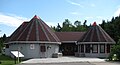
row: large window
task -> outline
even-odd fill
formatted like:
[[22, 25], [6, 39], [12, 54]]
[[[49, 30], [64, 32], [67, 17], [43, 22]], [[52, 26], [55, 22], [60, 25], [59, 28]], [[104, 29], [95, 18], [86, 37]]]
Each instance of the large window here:
[[105, 46], [106, 45], [102, 44], [100, 46], [100, 53], [105, 53]]
[[84, 46], [85, 45], [81, 44], [81, 50], [80, 48], [82, 54], [83, 52], [84, 54]]
[[92, 52], [94, 53], [98, 53], [98, 46], [99, 45], [95, 44], [93, 45], [92, 46]]
[[86, 53], [90, 53], [91, 48], [90, 45], [91, 44], [86, 44], [85, 47], [85, 51]]

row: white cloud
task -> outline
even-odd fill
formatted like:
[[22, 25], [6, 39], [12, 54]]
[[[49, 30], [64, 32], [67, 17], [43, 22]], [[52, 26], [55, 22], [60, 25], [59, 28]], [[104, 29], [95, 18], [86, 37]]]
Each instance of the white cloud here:
[[83, 8], [84, 6], [79, 3], [74, 2], [69, 0], [66, 0], [67, 2], [73, 5], [79, 6], [79, 7]]
[[119, 16], [120, 14], [120, 6], [114, 14], [114, 16]]
[[80, 15], [80, 13], [76, 12], [70, 12], [70, 14], [76, 15]]
[[27, 18], [18, 16], [13, 14], [6, 14], [0, 13], [0, 24], [3, 24], [14, 27], [18, 27], [21, 23], [25, 21], [29, 21]]

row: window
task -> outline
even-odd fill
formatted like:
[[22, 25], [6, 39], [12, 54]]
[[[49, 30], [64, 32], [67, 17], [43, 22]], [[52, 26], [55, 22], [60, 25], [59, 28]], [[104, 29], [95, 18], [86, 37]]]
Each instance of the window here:
[[94, 53], [98, 53], [98, 45], [97, 44], [95, 45], [96, 44], [92, 45], [92, 52]]
[[105, 53], [105, 45], [103, 44], [101, 45], [100, 46], [100, 53]]
[[107, 44], [107, 53], [110, 53], [110, 46], [111, 45]]
[[81, 44], [81, 50], [80, 48], [82, 54], [83, 52], [84, 54], [84, 46], [85, 45]]
[[6, 48], [9, 48], [9, 46], [10, 45], [6, 44]]
[[42, 52], [46, 52], [46, 47], [44, 46], [40, 46], [41, 53]]
[[91, 50], [90, 44], [86, 44], [85, 47], [85, 51], [86, 53], [90, 53], [90, 48]]

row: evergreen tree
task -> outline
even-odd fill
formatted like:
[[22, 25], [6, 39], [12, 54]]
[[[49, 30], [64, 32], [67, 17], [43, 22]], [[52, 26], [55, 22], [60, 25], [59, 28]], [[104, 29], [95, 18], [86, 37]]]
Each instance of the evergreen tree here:
[[100, 24], [103, 29], [105, 29], [105, 20], [102, 20], [102, 24]]
[[5, 42], [7, 37], [6, 38], [6, 34], [4, 34], [2, 40], [3, 38], [4, 43]]
[[119, 32], [120, 28], [120, 16], [116, 16], [118, 17], [114, 17], [110, 20], [112, 21], [106, 21], [108, 22], [103, 21], [101, 25], [101, 26], [113, 39], [117, 42], [119, 38], [120, 40], [120, 30]]
[[3, 37], [0, 38], [0, 54], [1, 52], [1, 51], [4, 46], [4, 44], [3, 44], [7, 38], [5, 33], [3, 36]]

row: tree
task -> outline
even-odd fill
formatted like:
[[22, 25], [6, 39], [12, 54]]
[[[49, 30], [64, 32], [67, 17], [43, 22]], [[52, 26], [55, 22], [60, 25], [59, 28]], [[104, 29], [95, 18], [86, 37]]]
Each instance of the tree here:
[[[113, 49], [112, 47], [111, 52], [108, 58], [110, 59], [108, 60], [113, 60], [113, 59], [116, 60], [120, 60], [120, 38], [119, 41], [118, 40], [117, 45], [113, 46]], [[116, 55], [116, 58], [113, 56]], [[114, 58], [115, 58], [116, 59], [114, 59]]]
[[72, 24], [68, 19], [64, 19], [66, 20], [62, 23], [62, 26], [59, 25], [59, 22], [57, 26], [51, 27], [54, 31], [61, 32], [69, 32], [82, 31], [82, 32], [87, 30], [88, 28], [88, 26], [86, 24], [87, 20], [85, 20], [84, 25], [81, 25], [81, 21], [76, 20], [74, 23], [74, 25], [72, 25]]
[[87, 21], [88, 20], [85, 20], [83, 24], [84, 27], [88, 26], [86, 25]]
[[74, 22], [74, 25], [77, 27], [81, 25], [81, 22], [77, 20], [77, 21]]
[[77, 20], [74, 22], [75, 27], [74, 25], [74, 31], [80, 31], [81, 26], [81, 22]]
[[0, 40], [0, 54], [1, 52], [1, 51], [3, 47], [3, 41], [1, 37]]
[[4, 34], [2, 40], [3, 38], [4, 43], [7, 37], [6, 36], [6, 35], [7, 34]]
[[117, 43], [118, 44], [114, 45], [112, 49], [111, 48], [111, 52], [108, 58], [110, 59], [108, 60], [113, 60], [111, 59], [115, 58], [114, 55], [115, 57], [116, 55], [116, 59], [114, 60], [120, 60], [120, 16], [116, 16], [118, 17], [114, 17], [110, 20], [112, 21], [107, 21], [106, 23], [104, 19], [101, 25], [102, 28], [114, 39]]
[[61, 28], [62, 29], [60, 25], [59, 26], [59, 22], [56, 29], [57, 32], [61, 32]]
[[62, 31], [68, 32], [66, 31], [71, 31], [72, 26], [73, 26], [68, 19], [65, 19], [65, 21], [63, 23]]
[[114, 17], [112, 17], [111, 22], [114, 22], [115, 21]]
[[4, 44], [3, 44], [6, 40], [7, 38], [5, 33], [3, 36], [3, 37], [0, 38], [0, 54], [1, 52], [1, 51], [4, 46]]
[[105, 28], [105, 20], [102, 20], [101, 28], [102, 27], [104, 30]]
[[116, 16], [118, 17], [114, 17], [110, 20], [112, 21], [106, 21], [108, 22], [103, 21], [101, 25], [101, 26], [113, 39], [117, 42], [120, 38], [120, 30], [119, 32], [120, 26], [120, 16]]

